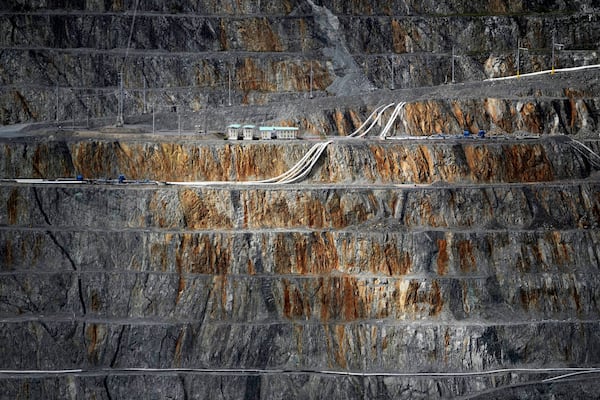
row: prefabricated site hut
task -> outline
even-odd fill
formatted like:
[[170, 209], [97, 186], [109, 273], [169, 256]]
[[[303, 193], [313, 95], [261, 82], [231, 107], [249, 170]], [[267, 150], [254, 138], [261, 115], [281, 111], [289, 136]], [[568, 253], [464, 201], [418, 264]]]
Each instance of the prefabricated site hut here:
[[244, 125], [242, 129], [243, 135], [243, 139], [246, 140], [253, 140], [254, 138], [255, 133], [256, 129], [255, 125]]
[[277, 139], [297, 139], [298, 135], [299, 128], [295, 127], [274, 127]]
[[263, 140], [269, 140], [273, 138], [275, 133], [274, 128], [269, 126], [261, 126], [260, 128], [259, 126], [260, 138]]
[[265, 140], [274, 139], [272, 138], [281, 139], [298, 139], [298, 134], [299, 128], [295, 127], [287, 127], [267, 126], [263, 126], [259, 128], [260, 134], [261, 139]]
[[232, 124], [227, 127], [227, 138], [230, 140], [238, 140], [240, 137], [241, 132], [242, 128], [240, 124]]

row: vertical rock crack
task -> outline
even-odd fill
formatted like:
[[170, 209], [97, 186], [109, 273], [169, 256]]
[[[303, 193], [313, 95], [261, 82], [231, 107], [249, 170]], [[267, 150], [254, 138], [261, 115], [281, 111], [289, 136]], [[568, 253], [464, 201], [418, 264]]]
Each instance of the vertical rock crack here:
[[[76, 264], [70, 254], [67, 250], [58, 240], [54, 234], [51, 230], [46, 230], [45, 233], [49, 236], [51, 240], [59, 249], [68, 261], [71, 266], [77, 277], [77, 281], [78, 295], [82, 310], [83, 315], [87, 315], [85, 300], [84, 300], [82, 284], [78, 269]], [[50, 219], [44, 208], [40, 199], [39, 194], [36, 188], [34, 186], [33, 191], [35, 200], [38, 208], [43, 217], [44, 220], [48, 226], [52, 226]]]

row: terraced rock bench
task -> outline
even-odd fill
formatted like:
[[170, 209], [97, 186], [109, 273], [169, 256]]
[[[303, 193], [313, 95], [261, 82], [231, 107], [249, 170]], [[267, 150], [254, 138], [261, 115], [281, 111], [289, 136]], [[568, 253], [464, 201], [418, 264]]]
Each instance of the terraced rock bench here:
[[[600, 180], [590, 161], [559, 137], [528, 140], [370, 141], [338, 140], [329, 147], [306, 181], [292, 185], [213, 185], [193, 187], [161, 185], [21, 184], [0, 181], [0, 346], [4, 351], [0, 367], [0, 391], [10, 396], [122, 398], [130, 395], [190, 398], [444, 398], [482, 393], [491, 398], [546, 394], [593, 398], [597, 384], [584, 375], [542, 383], [571, 367], [595, 368], [600, 361], [599, 350]], [[174, 180], [210, 179], [247, 180], [266, 178], [290, 167], [312, 144], [197, 142], [42, 142], [36, 145], [13, 142], [0, 148], [7, 161], [2, 167], [2, 177], [55, 177], [84, 172], [87, 178], [124, 173], [133, 179]]]

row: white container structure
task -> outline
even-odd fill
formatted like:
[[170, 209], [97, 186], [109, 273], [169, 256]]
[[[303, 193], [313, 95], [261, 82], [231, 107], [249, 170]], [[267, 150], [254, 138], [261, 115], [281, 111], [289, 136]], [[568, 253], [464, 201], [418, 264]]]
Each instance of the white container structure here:
[[269, 140], [273, 138], [274, 136], [274, 128], [269, 126], [262, 126], [259, 128], [260, 134], [260, 138], [263, 140]]
[[295, 127], [274, 127], [276, 134], [277, 139], [297, 139], [298, 135], [299, 128]]
[[227, 138], [230, 140], [238, 140], [240, 136], [241, 130], [241, 125], [239, 124], [232, 124], [227, 127]]
[[246, 140], [253, 140], [254, 138], [255, 133], [256, 129], [255, 125], [244, 125], [242, 129], [243, 135], [243, 139]]

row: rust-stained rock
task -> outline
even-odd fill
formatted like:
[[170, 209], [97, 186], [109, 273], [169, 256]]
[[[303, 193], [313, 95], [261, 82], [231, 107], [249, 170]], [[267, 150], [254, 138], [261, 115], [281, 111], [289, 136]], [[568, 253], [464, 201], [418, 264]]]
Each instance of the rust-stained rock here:
[[[394, 143], [378, 143], [357, 141], [345, 146], [331, 146], [308, 180], [332, 183], [365, 180], [376, 183], [430, 183], [438, 181], [457, 182], [487, 182], [548, 181], [575, 176], [587, 176], [589, 167], [579, 154], [565, 142], [549, 138], [524, 142], [484, 141], [438, 141]], [[69, 143], [58, 141], [51, 146], [41, 145], [37, 146], [15, 145], [20, 151], [9, 150], [6, 146], [0, 150], [17, 165], [6, 163], [0, 171], [4, 178], [27, 177], [58, 178], [81, 174], [86, 178], [115, 178], [121, 173], [131, 180], [190, 181], [198, 180], [209, 181], [257, 180], [274, 177], [284, 172], [301, 159], [311, 144], [300, 141], [285, 147], [262, 142], [213, 144], [164, 142], [158, 144], [120, 141], [98, 141]]]
[[[0, 398], [222, 398], [441, 399], [486, 396], [492, 398], [597, 398], [600, 385], [590, 369], [600, 365], [600, 277], [600, 184], [592, 156], [574, 148], [569, 138], [596, 137], [600, 124], [597, 73], [594, 69], [500, 81], [484, 78], [598, 63], [600, 24], [597, 1], [568, 2], [387, 0], [251, 1], [244, 0], [144, 1], [2, 1], [0, 15], [0, 123], [44, 122], [35, 126], [2, 127], [0, 146], [0, 344]], [[408, 102], [384, 141], [377, 138], [394, 109], [390, 107], [366, 139], [336, 138], [303, 181], [292, 185], [236, 184], [271, 178], [288, 170], [318, 141], [351, 134], [379, 105]], [[217, 141], [227, 123], [299, 126], [304, 141]], [[99, 128], [116, 120], [118, 76], [123, 72], [125, 128]], [[86, 183], [16, 183], [15, 178], [72, 178], [80, 174]], [[169, 186], [168, 181], [213, 181], [199, 186]], [[566, 46], [551, 57], [552, 35]], [[515, 54], [518, 39], [528, 50]], [[199, 126], [212, 134], [194, 137]], [[596, 140], [585, 141], [595, 151], [600, 147]], [[487, 139], [474, 137], [483, 128]], [[116, 183], [122, 173], [128, 183]]]

